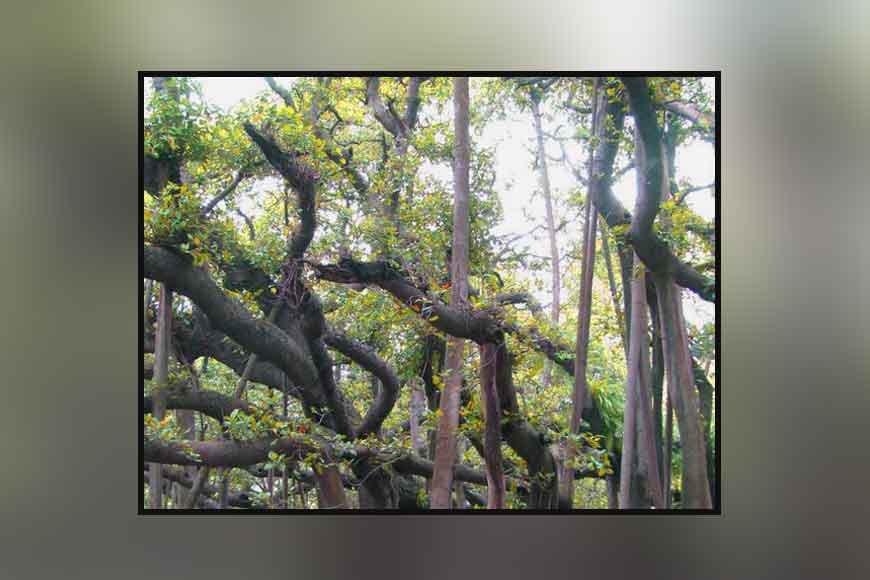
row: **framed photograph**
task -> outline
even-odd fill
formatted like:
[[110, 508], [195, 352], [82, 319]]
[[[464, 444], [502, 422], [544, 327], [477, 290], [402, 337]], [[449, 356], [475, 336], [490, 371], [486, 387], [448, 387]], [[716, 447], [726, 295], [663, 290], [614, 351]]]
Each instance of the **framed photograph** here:
[[471, 72], [225, 73], [186, 71], [139, 72], [141, 229], [139, 514], [225, 513], [656, 514], [721, 514], [721, 414], [719, 326], [720, 77], [719, 71]]

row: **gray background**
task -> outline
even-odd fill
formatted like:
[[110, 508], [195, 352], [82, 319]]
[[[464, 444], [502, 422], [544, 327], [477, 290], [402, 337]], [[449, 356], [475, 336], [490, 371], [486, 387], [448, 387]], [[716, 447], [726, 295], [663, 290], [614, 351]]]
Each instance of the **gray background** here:
[[[0, 577], [5, 578], [437, 578], [591, 577], [760, 578], [867, 578], [869, 545], [865, 523], [870, 488], [866, 428], [868, 400], [868, 253], [863, 228], [867, 221], [870, 40], [868, 2], [534, 2], [270, 2], [24, 2], [5, 7], [0, 29], [0, 272], [2, 400], [0, 414]], [[517, 70], [722, 69], [723, 73], [722, 212], [723, 516], [503, 516], [477, 517], [362, 516], [138, 517], [138, 294], [137, 69], [478, 69]]]

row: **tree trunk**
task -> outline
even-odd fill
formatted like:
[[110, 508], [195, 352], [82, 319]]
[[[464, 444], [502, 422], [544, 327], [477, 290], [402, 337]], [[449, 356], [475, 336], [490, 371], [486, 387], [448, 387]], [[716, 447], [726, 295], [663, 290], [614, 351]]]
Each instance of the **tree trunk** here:
[[422, 381], [416, 377], [409, 381], [410, 390], [409, 413], [412, 448], [420, 457], [425, 457], [426, 445], [423, 435], [420, 430], [422, 418], [426, 410], [426, 398]]
[[[573, 398], [573, 410], [570, 425], [570, 432], [575, 435], [579, 433], [583, 411], [588, 389], [587, 376], [588, 348], [590, 332], [592, 292], [597, 224], [597, 212], [595, 204], [597, 190], [601, 183], [601, 177], [595, 174], [597, 167], [595, 151], [596, 147], [594, 143], [590, 145], [589, 174], [589, 185], [585, 213], [585, 227], [583, 260], [581, 274], [581, 286], [578, 304], [578, 311]], [[562, 489], [560, 493], [567, 498], [569, 505], [573, 505], [573, 471], [570, 467], [576, 454], [575, 446], [570, 441], [566, 447], [565, 460], [568, 465], [565, 471], [569, 476], [568, 481], [560, 482]], [[600, 132], [604, 125], [598, 117], [605, 111], [600, 110], [598, 80], [596, 79], [593, 95], [592, 134], [601, 138]]]
[[[159, 287], [159, 304], [155, 343], [155, 359], [153, 381], [155, 388], [153, 396], [152, 416], [158, 421], [163, 420], [165, 413], [165, 390], [167, 386], [168, 374], [169, 354], [171, 349], [172, 302], [172, 293], [166, 285], [161, 283]], [[163, 505], [163, 489], [162, 466], [158, 463], [152, 463], [149, 467], [150, 509], [161, 509]]]
[[339, 470], [336, 465], [326, 465], [315, 471], [318, 487], [318, 507], [321, 509], [348, 509], [348, 505]]
[[666, 391], [665, 416], [665, 433], [663, 465], [664, 469], [663, 481], [664, 481], [663, 489], [666, 496], [666, 501], [665, 505], [666, 509], [672, 508], [673, 499], [672, 488], [672, 460], [673, 438], [673, 408], [670, 396]]
[[[620, 509], [627, 509], [639, 507], [632, 498], [633, 482], [635, 475], [637, 430], [636, 425], [638, 404], [636, 395], [638, 391], [637, 385], [640, 368], [641, 350], [645, 345], [641, 346], [642, 332], [642, 309], [638, 308], [637, 294], [638, 280], [642, 275], [638, 272], [633, 278], [631, 285], [632, 306], [631, 331], [631, 339], [627, 367], [627, 378], [625, 390], [624, 418], [620, 482], [619, 503]], [[637, 268], [637, 260], [634, 267]]]
[[[602, 248], [608, 279], [608, 282], [615, 313], [620, 330], [625, 357], [627, 362], [629, 346], [627, 336], [625, 329], [627, 323], [624, 319], [622, 309], [620, 308], [617, 290], [613, 268], [607, 233], [604, 228], [603, 221], [600, 225]], [[628, 292], [627, 287], [623, 287], [623, 292]]]
[[[542, 193], [545, 202], [546, 218], [546, 225], [548, 237], [551, 263], [551, 293], [552, 297], [550, 319], [553, 329], [558, 327], [560, 315], [560, 263], [559, 252], [556, 237], [556, 228], [544, 141], [539, 98], [533, 95], [532, 102], [532, 110], [537, 143], [537, 151], [539, 176]], [[551, 382], [552, 364], [548, 358], [544, 365], [544, 372], [542, 380], [542, 385], [544, 389], [548, 388]]]
[[653, 284], [648, 279], [647, 284], [647, 305], [649, 309], [653, 336], [652, 345], [652, 366], [651, 387], [653, 403], [653, 426], [659, 469], [662, 479], [662, 490], [666, 497], [668, 488], [666, 479], [669, 468], [665, 463], [664, 452], [663, 418], [664, 412], [664, 366], [660, 326], [658, 320], [658, 313], [657, 300]]
[[487, 481], [487, 509], [504, 509], [506, 493], [501, 448], [501, 411], [495, 382], [496, 376], [496, 350], [498, 346], [491, 343], [481, 344], [479, 349], [480, 355], [481, 400], [484, 412], [485, 425], [484, 442], [484, 453]]
[[711, 502], [716, 505], [716, 466], [714, 454], [715, 442], [713, 431], [714, 385], [708, 380], [705, 370], [692, 358], [693, 375], [699, 398], [706, 452], [707, 468], [708, 479], [710, 484]]
[[[451, 307], [463, 309], [467, 301], [467, 281], [469, 229], [469, 99], [468, 78], [456, 77], [454, 81], [454, 119], [455, 125], [454, 164], [454, 201], [451, 263]], [[453, 468], [456, 458], [456, 433], [458, 425], [462, 366], [464, 355], [464, 340], [452, 337], [448, 340], [447, 357], [448, 379], [441, 396], [438, 429], [430, 503], [431, 509], [449, 509], [453, 477]]]
[[658, 295], [659, 315], [662, 328], [663, 346], [668, 385], [668, 394], [673, 403], [681, 440], [683, 459], [682, 506], [692, 509], [708, 509], [712, 507], [707, 471], [706, 450], [701, 424], [700, 411], [693, 378], [680, 290], [669, 275], [657, 273], [653, 275]]
[[[679, 426], [683, 455], [682, 505], [688, 508], [710, 509], [711, 505], [703, 437], [697, 398], [694, 387], [685, 321], [683, 317], [681, 293], [668, 269], [657, 269], [652, 276], [656, 287], [669, 393]], [[662, 198], [670, 194], [670, 179], [668, 175], [668, 155], [649, 95], [649, 89], [646, 79], [626, 76], [622, 81], [627, 91], [630, 107], [635, 120], [636, 136], [636, 154], [638, 173], [638, 192], [628, 236], [635, 241], [653, 238], [653, 227]]]
[[197, 505], [197, 501], [204, 487], [207, 483], [210, 471], [210, 466], [206, 465], [199, 468], [199, 471], [190, 490], [187, 495], [185, 503], [183, 505], [185, 509], [192, 509]]
[[228, 509], [229, 505], [229, 478], [231, 470], [230, 466], [225, 468], [219, 468], [218, 477], [220, 482], [219, 495], [219, 509]]
[[648, 321], [646, 315], [646, 288], [644, 268], [641, 261], [635, 255], [635, 263], [639, 272], [632, 286], [632, 311], [639, 320], [638, 329], [633, 329], [632, 334], [640, 345], [639, 370], [636, 383], [637, 425], [638, 478], [641, 482], [644, 507], [651, 505], [663, 510], [664, 504], [651, 406], [652, 400], [650, 385], [651, 381], [649, 349]]

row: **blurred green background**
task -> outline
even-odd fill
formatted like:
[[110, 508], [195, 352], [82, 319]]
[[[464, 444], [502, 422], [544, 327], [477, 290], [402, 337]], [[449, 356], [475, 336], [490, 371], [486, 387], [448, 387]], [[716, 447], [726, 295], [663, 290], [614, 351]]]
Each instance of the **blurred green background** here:
[[[869, 578], [865, 491], [870, 488], [866, 424], [868, 405], [868, 247], [863, 238], [870, 202], [867, 197], [870, 114], [870, 4], [855, 0], [829, 4], [805, 2], [450, 2], [31, 2], [5, 6], [0, 31], [0, 171], [4, 185], [0, 199], [0, 298], [5, 314], [0, 330], [3, 403], [0, 407], [0, 578], [286, 577], [347, 578], [537, 577], [552, 574], [696, 578]], [[292, 71], [393, 69], [586, 71], [722, 69], [722, 318], [723, 516], [427, 516], [138, 517], [138, 237], [137, 70], [258, 70]]]

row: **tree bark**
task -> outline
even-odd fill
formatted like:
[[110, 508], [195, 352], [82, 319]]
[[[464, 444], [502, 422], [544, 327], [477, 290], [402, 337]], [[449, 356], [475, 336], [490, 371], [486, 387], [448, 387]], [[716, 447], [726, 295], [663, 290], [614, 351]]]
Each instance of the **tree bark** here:
[[[466, 305], [469, 231], [469, 99], [468, 78], [456, 77], [454, 81], [454, 115], [455, 133], [454, 156], [454, 197], [451, 278], [451, 307], [461, 309]], [[458, 425], [462, 366], [464, 355], [464, 340], [452, 336], [448, 341], [447, 358], [448, 379], [441, 396], [436, 451], [430, 503], [432, 509], [449, 509], [453, 478], [453, 468], [456, 458], [456, 433]]]
[[657, 299], [654, 286], [648, 278], [647, 285], [647, 305], [649, 310], [653, 335], [652, 346], [652, 366], [651, 387], [653, 403], [654, 434], [663, 492], [666, 497], [668, 486], [666, 476], [670, 466], [666, 466], [664, 452], [664, 433], [663, 428], [664, 404], [664, 365], [660, 325], [658, 319], [658, 312]]
[[347, 500], [339, 471], [336, 465], [327, 465], [315, 471], [317, 477], [318, 491], [318, 507], [321, 509], [348, 509]]
[[[600, 223], [599, 228], [601, 233], [602, 249], [607, 272], [609, 286], [615, 314], [620, 331], [625, 357], [627, 362], [629, 346], [625, 328], [627, 323], [620, 307], [611, 256], [608, 239], [608, 234], [604, 228], [604, 223]], [[627, 288], [623, 287], [623, 292], [628, 292]]]
[[186, 509], [192, 509], [197, 505], [198, 499], [204, 488], [207, 484], [210, 471], [210, 466], [207, 465], [200, 468], [192, 487], [187, 495], [184, 507]]
[[705, 370], [692, 358], [693, 375], [699, 398], [701, 417], [706, 451], [707, 471], [710, 487], [711, 501], [715, 505], [717, 500], [716, 495], [716, 465], [714, 453], [715, 445], [714, 431], [712, 426], [714, 403], [714, 385], [708, 380]]
[[698, 401], [693, 379], [680, 291], [669, 275], [653, 274], [658, 296], [660, 322], [662, 326], [663, 344], [666, 371], [668, 379], [668, 394], [673, 403], [681, 438], [683, 461], [682, 506], [687, 508], [708, 509], [712, 507], [707, 471], [706, 453]]
[[416, 377], [409, 382], [411, 389], [409, 405], [409, 419], [411, 435], [412, 448], [420, 457], [425, 457], [425, 452], [426, 446], [421, 427], [422, 418], [426, 408], [426, 401], [424, 389], [422, 381]]
[[651, 504], [658, 509], [663, 509], [664, 504], [651, 408], [649, 342], [646, 308], [646, 287], [644, 267], [636, 255], [635, 264], [638, 269], [638, 274], [632, 285], [632, 306], [633, 316], [640, 320], [632, 333], [636, 342], [640, 345], [639, 368], [636, 385], [637, 428], [636, 447], [638, 455], [638, 473], [641, 484], [644, 507]]
[[631, 331], [631, 340], [627, 365], [627, 379], [625, 389], [624, 419], [620, 481], [619, 504], [620, 509], [626, 509], [638, 507], [632, 497], [633, 480], [635, 476], [637, 429], [637, 384], [640, 371], [641, 347], [641, 327], [642, 323], [641, 316], [642, 309], [638, 308], [636, 288], [640, 274], [636, 272], [633, 278], [631, 286], [632, 306]]
[[666, 500], [665, 505], [666, 509], [670, 509], [673, 503], [672, 484], [672, 471], [673, 427], [673, 409], [671, 397], [668, 393], [665, 393], [667, 397], [665, 405], [665, 433], [663, 465], [664, 469], [663, 482], [664, 480], [663, 490], [666, 496]]
[[[168, 374], [169, 354], [171, 350], [172, 300], [172, 291], [164, 284], [159, 284], [159, 304], [155, 343], [155, 358], [153, 382], [155, 386], [153, 397], [154, 403], [152, 410], [152, 415], [157, 421], [161, 421], [165, 414], [165, 390], [167, 386]], [[163, 481], [160, 463], [154, 463], [149, 466], [150, 496], [150, 509], [159, 509], [163, 507], [162, 487]]]
[[[550, 321], [554, 328], [558, 327], [560, 315], [560, 291], [561, 287], [560, 272], [560, 259], [556, 236], [556, 229], [546, 155], [539, 98], [533, 94], [532, 99], [532, 109], [537, 145], [537, 161], [541, 188], [545, 203], [546, 217], [546, 227], [548, 236], [551, 264], [551, 304]], [[548, 388], [551, 380], [552, 364], [550, 360], [545, 361], [542, 385], [544, 389]]]
[[[579, 433], [583, 411], [588, 389], [587, 375], [588, 349], [590, 332], [592, 292], [597, 224], [596, 201], [598, 190], [603, 184], [601, 176], [596, 173], [600, 168], [596, 156], [596, 144], [591, 144], [590, 149], [588, 190], [585, 211], [584, 253], [581, 274], [581, 285], [578, 306], [577, 335], [576, 339], [573, 398], [573, 407], [570, 425], [570, 432], [575, 435]], [[605, 123], [600, 118], [605, 112], [599, 97], [600, 91], [599, 82], [596, 78], [593, 95], [592, 134], [599, 138], [599, 144], [602, 140]], [[567, 498], [569, 505], [573, 505], [573, 470], [570, 466], [576, 454], [575, 446], [569, 442], [565, 454], [565, 462], [569, 467], [562, 472], [568, 474], [567, 481], [562, 482], [561, 494]]]
[[479, 347], [480, 361], [481, 399], [484, 412], [485, 425], [484, 442], [484, 455], [487, 479], [487, 509], [504, 509], [506, 495], [501, 448], [501, 411], [495, 382], [496, 378], [497, 345], [486, 343]]
[[678, 421], [683, 452], [683, 476], [682, 505], [688, 508], [710, 509], [711, 505], [703, 436], [701, 429], [698, 403], [692, 378], [691, 361], [680, 292], [674, 281], [679, 274], [670, 268], [657, 269], [642, 256], [641, 246], [655, 238], [653, 227], [663, 195], [669, 194], [666, 153], [662, 141], [662, 136], [651, 101], [647, 81], [641, 77], [626, 77], [621, 80], [627, 89], [630, 108], [635, 120], [637, 140], [638, 194], [628, 236], [633, 241], [637, 253], [652, 270], [658, 298], [659, 316], [662, 332], [664, 356], [670, 396]]

